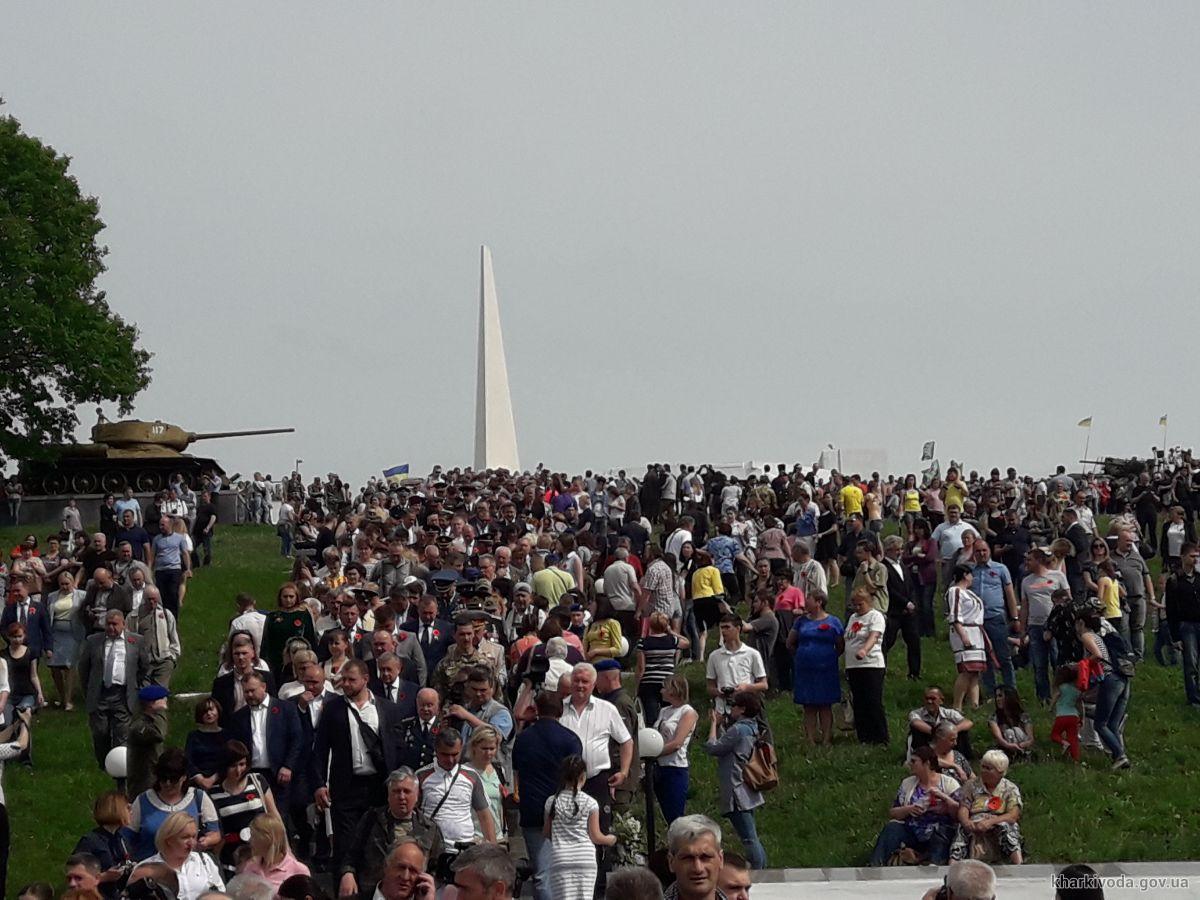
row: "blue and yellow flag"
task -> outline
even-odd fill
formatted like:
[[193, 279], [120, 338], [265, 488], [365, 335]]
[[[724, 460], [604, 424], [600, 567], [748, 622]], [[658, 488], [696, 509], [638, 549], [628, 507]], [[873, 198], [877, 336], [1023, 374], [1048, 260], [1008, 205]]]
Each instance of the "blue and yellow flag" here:
[[389, 484], [396, 485], [401, 485], [407, 479], [409, 472], [409, 464], [401, 464], [382, 471]]

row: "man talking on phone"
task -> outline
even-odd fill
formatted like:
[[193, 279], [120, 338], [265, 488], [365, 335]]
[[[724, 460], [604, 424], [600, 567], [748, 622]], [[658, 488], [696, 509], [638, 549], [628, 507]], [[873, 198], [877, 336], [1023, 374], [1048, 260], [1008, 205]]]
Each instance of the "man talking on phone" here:
[[[426, 872], [427, 856], [416, 840], [406, 839], [398, 843], [386, 857], [383, 876], [374, 890], [372, 900], [435, 900], [436, 888], [433, 876]], [[367, 897], [365, 893], [359, 896]]]

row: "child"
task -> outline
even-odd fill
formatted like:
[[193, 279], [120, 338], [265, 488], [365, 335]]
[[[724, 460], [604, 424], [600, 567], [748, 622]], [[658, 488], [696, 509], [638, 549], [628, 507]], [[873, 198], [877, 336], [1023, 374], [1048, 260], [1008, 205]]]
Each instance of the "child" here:
[[1081, 694], [1077, 686], [1078, 664], [1072, 663], [1061, 666], [1056, 670], [1053, 697], [1054, 708], [1056, 717], [1052, 727], [1051, 740], [1060, 744], [1065, 752], [1069, 752], [1073, 760], [1078, 762], [1080, 757], [1079, 744], [1079, 730], [1081, 715]]

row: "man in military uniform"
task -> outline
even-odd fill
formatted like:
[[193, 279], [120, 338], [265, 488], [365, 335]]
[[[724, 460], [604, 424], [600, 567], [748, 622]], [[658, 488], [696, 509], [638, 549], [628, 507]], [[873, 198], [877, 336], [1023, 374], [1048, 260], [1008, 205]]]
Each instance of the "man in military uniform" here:
[[463, 702], [468, 670], [479, 665], [494, 672], [492, 658], [477, 649], [475, 643], [476, 628], [469, 612], [463, 612], [455, 617], [455, 627], [454, 644], [438, 664], [430, 679], [430, 684], [444, 699], [447, 704]]
[[340, 867], [339, 896], [354, 896], [378, 882], [382, 876], [385, 861], [390, 850], [403, 840], [415, 840], [430, 859], [436, 859], [441, 855], [444, 844], [440, 828], [425, 818], [417, 809], [419, 793], [417, 778], [411, 769], [403, 767], [391, 772], [385, 783], [387, 798], [386, 805], [368, 810], [359, 822], [347, 853]]
[[[603, 659], [595, 664], [597, 675], [595, 695], [614, 705], [633, 740], [633, 759], [627, 780], [614, 791], [613, 812], [625, 812], [629, 810], [642, 779], [641, 763], [637, 745], [639, 733], [637, 708], [633, 699], [623, 687], [620, 663], [614, 659]], [[620, 745], [610, 740], [609, 752], [615, 769], [620, 769]]]
[[441, 700], [437, 692], [431, 688], [422, 688], [416, 695], [416, 715], [403, 721], [401, 739], [401, 761], [415, 771], [428, 765], [433, 762], [435, 739], [441, 727], [440, 713]]
[[512, 767], [511, 762], [512, 741], [515, 735], [515, 726], [511, 711], [505, 705], [494, 699], [494, 682], [490, 671], [485, 668], [475, 668], [468, 670], [464, 704], [451, 704], [446, 711], [462, 734], [464, 741], [469, 741], [471, 733], [477, 728], [487, 725], [496, 729], [501, 741], [495, 762], [503, 772], [505, 782], [511, 786]]
[[503, 687], [507, 680], [507, 670], [503, 645], [489, 637], [489, 631], [500, 621], [484, 606], [473, 606], [466, 611], [475, 631], [475, 644], [477, 652], [488, 659], [490, 669], [499, 687]]

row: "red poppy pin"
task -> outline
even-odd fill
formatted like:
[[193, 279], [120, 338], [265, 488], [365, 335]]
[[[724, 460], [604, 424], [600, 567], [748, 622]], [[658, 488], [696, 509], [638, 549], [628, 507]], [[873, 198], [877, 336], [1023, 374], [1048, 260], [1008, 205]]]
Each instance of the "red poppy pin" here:
[[438, 629], [434, 629], [432, 633], [433, 637], [436, 638], [440, 637], [440, 632]]
[[135, 639], [131, 636], [127, 637], [127, 643], [131, 645], [135, 644], [136, 643]]
[[273, 715], [279, 715], [280, 713], [280, 707], [276, 706], [271, 708], [271, 711]]
[[857, 634], [861, 629], [863, 623], [856, 621], [852, 625], [850, 630], [852, 634]]
[[[253, 800], [258, 799], [257, 793], [253, 791], [249, 791], [245, 795], [246, 800]], [[236, 838], [237, 834], [231, 835]]]
[[830, 631], [830, 626], [826, 623], [822, 623], [818, 625], [818, 630], [825, 631]]
[[408, 636], [408, 632], [401, 631], [398, 638], [401, 642], [405, 640]]
[[998, 796], [991, 796], [988, 800], [986, 806], [989, 811], [993, 812], [997, 812], [1001, 810], [1003, 806], [1003, 800]]
[[239, 837], [237, 833], [232, 832], [225, 834], [223, 839], [226, 844], [233, 845], [239, 843]]
[[398, 701], [396, 702], [404, 701], [407, 697], [407, 696], [406, 692], [402, 692], [398, 694]]
[[302, 626], [302, 621], [299, 619], [295, 619], [293, 622], [293, 626], [297, 628], [303, 627]]

